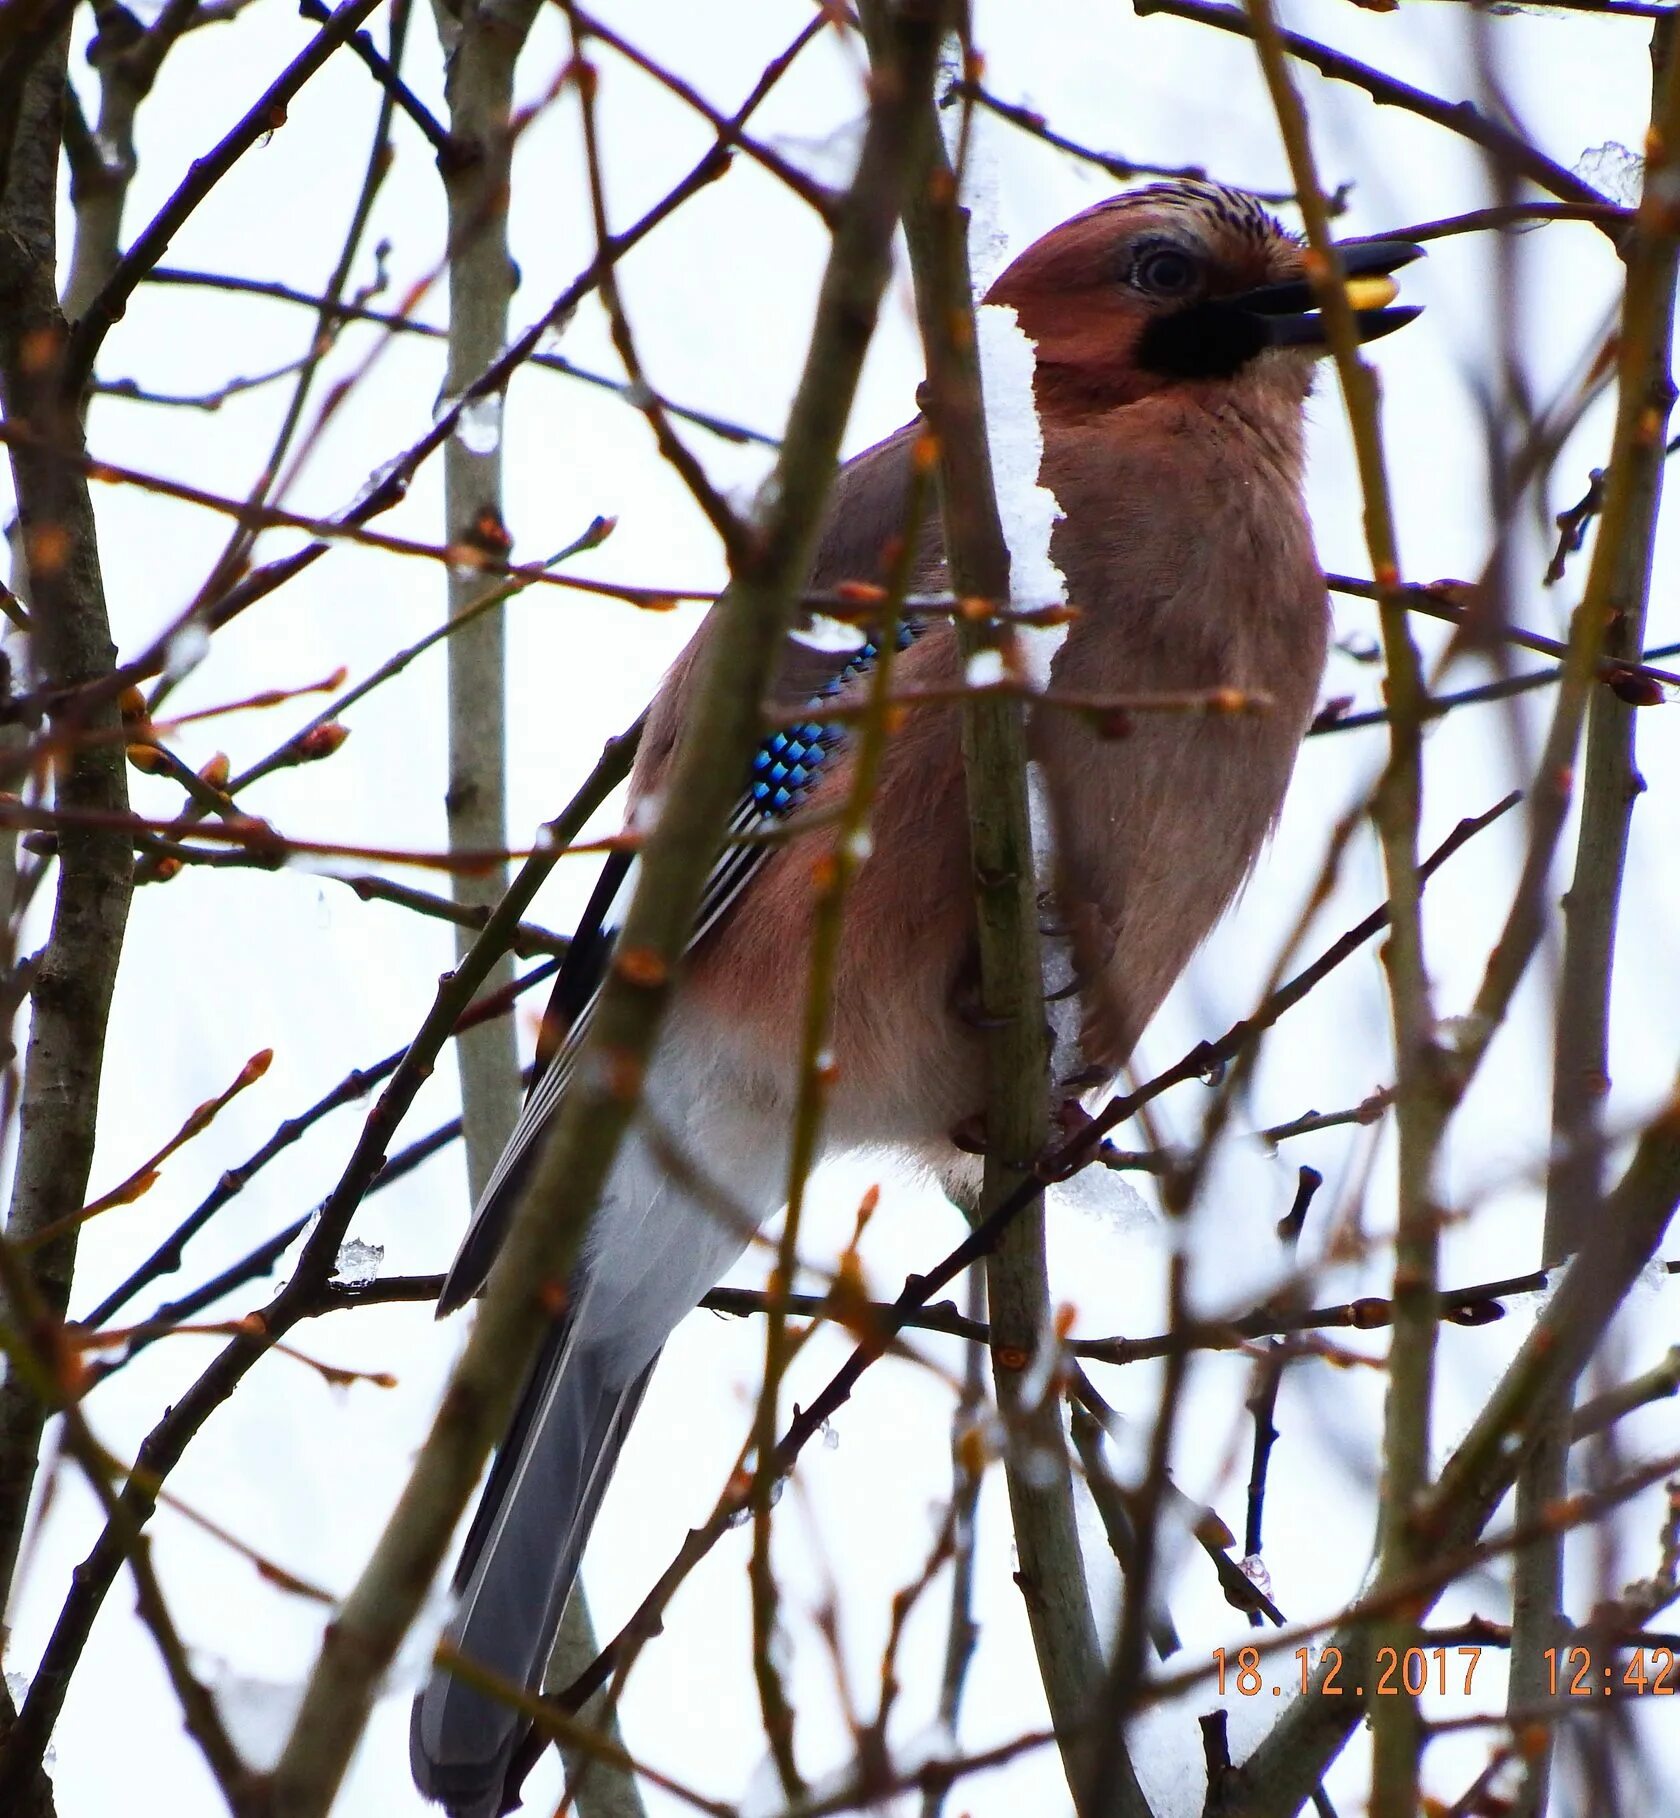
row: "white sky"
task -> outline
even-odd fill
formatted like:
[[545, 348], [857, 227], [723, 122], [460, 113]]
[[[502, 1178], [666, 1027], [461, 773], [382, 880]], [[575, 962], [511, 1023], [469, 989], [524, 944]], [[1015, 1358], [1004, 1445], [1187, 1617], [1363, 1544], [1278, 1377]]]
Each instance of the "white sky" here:
[[[407, 1041], [451, 955], [450, 931], [301, 872], [200, 871], [138, 894], [113, 1020], [95, 1192], [118, 1180], [263, 1046], [275, 1063], [134, 1207], [105, 1216], [86, 1237], [76, 1306], [89, 1308], [234, 1164], [349, 1070]], [[332, 1392], [294, 1362], [270, 1358], [196, 1442], [170, 1488], [278, 1560], [339, 1591], [350, 1587], [399, 1486], [460, 1338], [408, 1307], [324, 1322], [295, 1336], [332, 1362], [396, 1371], [401, 1387]], [[838, 1447], [810, 1450], [778, 1520], [804, 1767], [820, 1777], [845, 1758], [830, 1670], [808, 1615], [837, 1583], [851, 1684], [868, 1708], [891, 1591], [917, 1574], [947, 1482], [948, 1393], [928, 1374], [891, 1362], [872, 1370], [836, 1424]], [[1262, 188], [1287, 187], [1269, 104], [1243, 43], [1088, 0], [979, 5], [989, 83], [1084, 143]], [[667, 395], [775, 431], [801, 361], [825, 237], [804, 206], [743, 159], [628, 261], [621, 282], [650, 377]], [[1407, 573], [1474, 576], [1487, 544], [1480, 387], [1492, 385], [1500, 315], [1488, 241], [1457, 239], [1404, 277], [1427, 314], [1378, 353]], [[522, 557], [553, 550], [600, 512], [620, 524], [579, 571], [641, 582], [715, 585], [722, 572], [709, 530], [655, 455], [643, 421], [608, 394], [527, 369], [506, 409], [507, 518]], [[744, 1430], [762, 1341], [755, 1325], [695, 1315], [671, 1341], [599, 1523], [585, 1574], [603, 1631], [622, 1621], [714, 1498]], [[526, 840], [640, 707], [695, 622], [534, 588], [510, 607], [512, 839]], [[169, 263], [324, 284], [359, 183], [378, 94], [356, 61], [338, 55], [175, 240]], [[1293, 1619], [1330, 1612], [1356, 1589], [1368, 1561], [1381, 1375], [1299, 1362], [1285, 1381], [1264, 1551], [1275, 1597]], [[749, 1667], [746, 1535], [733, 1534], [696, 1573], [634, 1676], [625, 1711], [631, 1748], [714, 1797], [743, 1798], [764, 1753]], [[206, 1814], [221, 1807], [121, 1583], [110, 1595], [60, 1724], [55, 1775], [66, 1818], [130, 1809]], [[345, 548], [231, 626], [176, 698], [191, 707], [348, 668], [356, 678], [436, 622], [443, 578], [427, 565]], [[260, 784], [249, 803], [289, 834], [430, 850], [443, 843], [442, 658], [435, 652], [349, 717], [354, 737], [331, 761]], [[1151, 1029], [1136, 1063], [1144, 1077], [1248, 1010], [1314, 875], [1324, 835], [1375, 774], [1382, 735], [1359, 732], [1309, 744], [1273, 854]], [[1454, 1130], [1448, 1188], [1471, 1215], [1447, 1235], [1445, 1280], [1462, 1284], [1534, 1265], [1547, 1098], [1547, 966], [1539, 967]], [[1630, 1120], [1666, 1086], [1680, 1042], [1677, 875], [1665, 839], [1680, 751], [1668, 714], [1639, 720], [1649, 797], [1637, 816], [1617, 991], [1615, 1115]], [[1638, 23], [1519, 15], [1490, 22], [1514, 107], [1559, 162], [1643, 135], [1649, 67]], [[1344, 231], [1365, 234], [1481, 205], [1491, 188], [1473, 147], [1304, 74], [1324, 177], [1355, 184]], [[177, 49], [143, 112], [131, 234], [306, 38], [293, 7], [263, 1]], [[166, 1511], [152, 1527], [162, 1580], [203, 1668], [286, 1686], [311, 1663], [321, 1617]], [[1343, 1128], [1291, 1144], [1280, 1159], [1234, 1144], [1194, 1224], [1195, 1296], [1209, 1308], [1249, 1306], [1280, 1264], [1272, 1231], [1304, 1161], [1326, 1174], [1307, 1249], [1368, 1157], [1369, 1136]], [[100, 371], [164, 388], [203, 388], [302, 352], [313, 318], [283, 305], [174, 288], [142, 290], [106, 344]], [[1380, 973], [1367, 950], [1291, 1016], [1261, 1068], [1245, 1128], [1353, 1103], [1392, 1077]], [[1085, 1335], [1159, 1330], [1165, 1248], [1114, 1177], [1069, 1195], [1054, 1223], [1054, 1274]], [[108, 592], [120, 649], [133, 653], [181, 607], [223, 542], [224, 522], [167, 501], [105, 488], [97, 498]], [[577, 122], [569, 101], [534, 124], [518, 147], [512, 219], [520, 328], [592, 255]], [[95, 453], [238, 493], [252, 478], [283, 399], [274, 386], [205, 414], [102, 400], [91, 418]], [[1552, 395], [1614, 294], [1618, 265], [1594, 229], [1565, 224], [1522, 238], [1517, 341], [1536, 396]], [[328, 512], [428, 424], [442, 369], [436, 344], [392, 344], [327, 436], [291, 502]], [[604, 12], [725, 108], [808, 16], [800, 0], [698, 7], [653, 0]], [[996, 1472], [981, 1506], [980, 1641], [962, 1735], [977, 1748], [1042, 1722]], [[614, 225], [631, 222], [707, 145], [705, 125], [604, 50], [601, 94]], [[956, 1218], [938, 1197], [867, 1158], [832, 1170], [811, 1209], [810, 1255], [842, 1239], [864, 1184], [886, 1185], [865, 1253], [883, 1294], [956, 1241]], [[1466, 1009], [1501, 914], [1521, 830], [1516, 816], [1453, 862], [1427, 896], [1431, 963], [1443, 1012]], [[1386, 17], [1319, 0], [1290, 8], [1290, 22], [1455, 100], [1475, 88], [1462, 8], [1414, 6]], [[355, 1110], [320, 1125], [212, 1223], [167, 1291], [197, 1283], [322, 1198], [355, 1141]], [[1241, 1530], [1249, 1444], [1244, 1363], [1200, 1361], [1180, 1434], [1178, 1476]], [[468, 1211], [455, 1151], [368, 1203], [355, 1233], [385, 1247], [386, 1272], [443, 1268]], [[1484, 708], [1442, 724], [1428, 741], [1427, 846], [1512, 786], [1508, 715]], [[861, 104], [858, 65], [826, 40], [784, 82], [757, 127], [825, 177]], [[390, 301], [440, 257], [443, 202], [426, 147], [403, 120], [370, 238], [392, 241]], [[29, 1563], [8, 1668], [28, 1673], [94, 1525], [91, 1500], [66, 1471]], [[1001, 223], [1017, 247], [1114, 186], [1029, 140], [1000, 136]], [[185, 1336], [154, 1347], [88, 1404], [99, 1436], [128, 1453], [217, 1342]], [[1340, 407], [1328, 383], [1313, 404], [1312, 506], [1326, 568], [1367, 571]], [[918, 365], [907, 278], [899, 276], [859, 396], [849, 445], [864, 447], [911, 415]], [[1450, 1445], [1533, 1316], [1521, 1301], [1501, 1326], [1443, 1333], [1438, 1444]], [[337, 1808], [360, 1818], [418, 1812], [406, 1769], [407, 1687], [382, 1705]], [[1144, 1727], [1139, 1765], [1163, 1815], [1200, 1810], [1199, 1700]], [[966, 1785], [949, 1809], [985, 1815], [1065, 1808], [1054, 1765], [1040, 1756]], [[1188, 1660], [1247, 1638], [1196, 1560], [1173, 1587]], [[908, 1632], [902, 1734], [928, 1723], [943, 1643], [943, 1584]], [[239, 765], [275, 744], [310, 705], [185, 732], [178, 749], [196, 764], [224, 745]], [[1310, 951], [1379, 900], [1378, 857], [1362, 837]], [[1642, 1291], [1616, 1373], [1649, 1365], [1675, 1319], [1675, 1289]], [[1568, 446], [1551, 510], [1573, 502], [1609, 439], [1601, 407]], [[544, 93], [568, 52], [557, 14], [544, 15], [525, 54], [524, 91]], [[381, 526], [432, 540], [441, 534], [437, 464]], [[746, 497], [766, 460], [692, 432], [714, 476]], [[1453, 1798], [1484, 1759], [1480, 1741], [1430, 1751], [1429, 1789]], [[405, 74], [440, 109], [440, 67], [428, 16], [417, 9]], [[591, 882], [586, 861], [561, 865], [537, 913], [564, 929]], [[1524, 586], [1520, 617], [1542, 631], [1560, 629], [1583, 569], [1554, 592]], [[1651, 1570], [1659, 1517], [1650, 1498], [1630, 1515], [1623, 1579]], [[1382, 1255], [1323, 1274], [1318, 1300], [1386, 1289]], [[1677, 638], [1672, 535], [1660, 549], [1651, 641]], [[1100, 1376], [1118, 1407], [1146, 1419], [1157, 1379], [1144, 1367]], [[453, 1074], [441, 1066], [402, 1133], [416, 1136], [454, 1112]], [[799, 1360], [787, 1392], [806, 1400], [843, 1354], [823, 1337]], [[603, 320], [586, 306], [562, 350], [610, 370]], [[1334, 656], [1324, 692], [1375, 700], [1374, 668]], [[1206, 1100], [1192, 1085], [1158, 1105], [1168, 1133], [1191, 1136]], [[1491, 1580], [1454, 1592], [1441, 1614], [1505, 1613]], [[1357, 1745], [1329, 1783], [1343, 1814], [1363, 1806]], [[1283, 1701], [1232, 1701], [1238, 1753]], [[1674, 1449], [1670, 1414], [1635, 1422], [1629, 1445]], [[1340, 601], [1338, 630], [1369, 639], [1375, 612]], [[327, 370], [351, 371], [375, 338], [347, 335]], [[172, 791], [135, 776], [137, 806], [172, 810]], [[1528, 520], [1522, 572], [1535, 581], [1546, 552]], [[1372, 1206], [1386, 1206], [1392, 1152], [1377, 1152]], [[1498, 1703], [1504, 1663], [1487, 1659], [1475, 1689]], [[1528, 696], [1516, 719], [1536, 738], [1547, 697]]]

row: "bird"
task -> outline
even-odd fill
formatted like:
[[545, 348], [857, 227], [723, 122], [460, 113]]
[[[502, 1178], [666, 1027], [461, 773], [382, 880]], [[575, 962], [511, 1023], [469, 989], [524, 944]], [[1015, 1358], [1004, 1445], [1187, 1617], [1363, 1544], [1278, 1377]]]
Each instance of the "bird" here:
[[[1278, 816], [1327, 658], [1328, 600], [1303, 499], [1304, 409], [1328, 336], [1302, 242], [1246, 191], [1183, 179], [1120, 192], [1057, 226], [1015, 258], [984, 299], [1011, 307], [1035, 351], [1034, 396], [1044, 440], [1039, 477], [1060, 506], [1050, 545], [1073, 612], [1049, 680], [1079, 696], [1230, 688], [1268, 696], [1268, 712], [1237, 715], [1136, 714], [1123, 738], [1099, 739], [1086, 719], [1039, 704], [1028, 717], [1029, 748], [1054, 804], [1054, 897], [1078, 985], [1077, 1052], [1053, 1089], [1066, 1096], [1118, 1071], [1170, 987], [1246, 881]], [[615, 1461], [666, 1339], [783, 1204], [816, 886], [811, 839], [726, 843], [710, 877], [644, 1087], [643, 1114], [620, 1149], [564, 1300], [492, 1464], [457, 1569], [447, 1641], [503, 1679], [536, 1689]], [[826, 1149], [889, 1148], [955, 1182], [975, 1164], [959, 1137], [984, 1108], [984, 1032], [975, 1013], [976, 929], [958, 706], [964, 669], [949, 618], [898, 633], [893, 689], [946, 697], [904, 714], [885, 746], [870, 814], [868, 850], [848, 890], [834, 974]], [[867, 688], [878, 650], [831, 636], [807, 611], [788, 636], [775, 695], [803, 714], [766, 736], [743, 779], [732, 834], [820, 819], [848, 799], [855, 732], [838, 711]], [[538, 1076], [443, 1287], [440, 1316], [479, 1292], [570, 1074], [635, 876], [632, 855], [609, 858], [566, 956], [549, 1014], [566, 1032]], [[510, 1806], [510, 1763], [529, 1725], [512, 1707], [438, 1666], [413, 1705], [410, 1754], [416, 1786], [456, 1818], [492, 1818]], [[836, 476], [807, 591], [882, 582], [904, 519], [919, 418], [851, 460]], [[630, 784], [629, 826], [654, 819], [712, 623], [708, 618], [668, 673], [649, 709]], [[1359, 338], [1372, 341], [1411, 320], [1391, 276], [1422, 249], [1379, 238], [1339, 249]], [[910, 577], [917, 592], [947, 588], [940, 526], [931, 520], [920, 530]]]

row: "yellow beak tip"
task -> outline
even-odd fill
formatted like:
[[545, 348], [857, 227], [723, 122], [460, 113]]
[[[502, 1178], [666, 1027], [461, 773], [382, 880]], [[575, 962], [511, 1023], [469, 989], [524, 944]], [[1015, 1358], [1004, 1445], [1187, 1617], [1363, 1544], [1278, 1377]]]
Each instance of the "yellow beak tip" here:
[[1382, 308], [1393, 302], [1399, 293], [1397, 285], [1391, 277], [1383, 275], [1350, 278], [1346, 284], [1346, 296], [1351, 307], [1357, 311], [1369, 310]]

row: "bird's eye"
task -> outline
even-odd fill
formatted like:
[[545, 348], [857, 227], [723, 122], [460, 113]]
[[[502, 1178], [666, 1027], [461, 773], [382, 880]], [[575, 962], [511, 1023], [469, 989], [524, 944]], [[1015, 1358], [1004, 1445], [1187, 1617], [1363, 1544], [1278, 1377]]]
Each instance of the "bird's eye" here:
[[1134, 285], [1153, 295], [1169, 298], [1184, 296], [1194, 289], [1198, 278], [1198, 268], [1192, 257], [1181, 249], [1171, 246], [1155, 246], [1141, 249], [1133, 264], [1131, 278]]

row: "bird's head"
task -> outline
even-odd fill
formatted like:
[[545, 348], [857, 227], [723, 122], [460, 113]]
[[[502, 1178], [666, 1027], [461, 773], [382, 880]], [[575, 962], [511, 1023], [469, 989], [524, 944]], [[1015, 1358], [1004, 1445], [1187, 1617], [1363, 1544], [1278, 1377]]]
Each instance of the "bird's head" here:
[[[1015, 306], [1021, 326], [1037, 345], [1039, 406], [1057, 415], [1084, 416], [1177, 388], [1226, 390], [1233, 384], [1295, 412], [1310, 388], [1313, 363], [1327, 348], [1302, 244], [1254, 196], [1216, 184], [1175, 180], [1114, 197], [1063, 223], [1022, 253], [994, 284], [986, 300]], [[1375, 339], [1413, 319], [1418, 309], [1389, 306], [1397, 291], [1388, 274], [1422, 254], [1420, 248], [1393, 240], [1345, 245], [1341, 255], [1362, 340]]]

